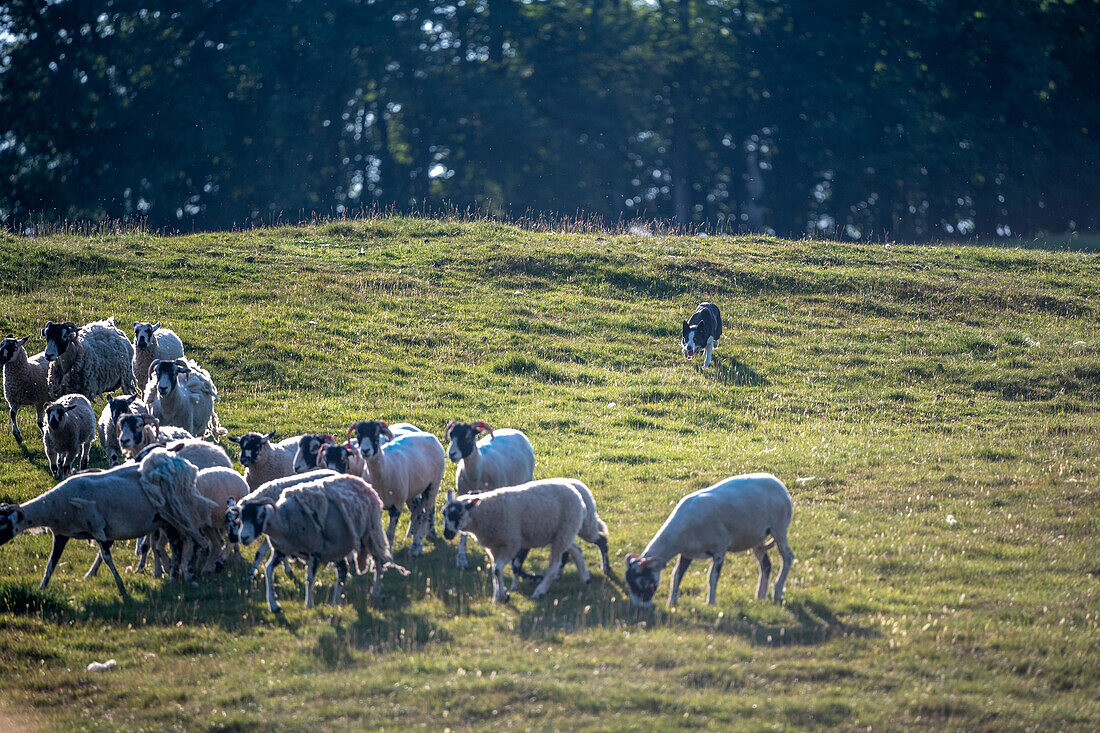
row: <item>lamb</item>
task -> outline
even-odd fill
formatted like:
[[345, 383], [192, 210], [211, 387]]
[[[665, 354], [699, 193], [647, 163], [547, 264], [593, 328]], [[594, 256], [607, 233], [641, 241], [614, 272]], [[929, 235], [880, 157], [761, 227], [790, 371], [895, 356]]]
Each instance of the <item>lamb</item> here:
[[43, 425], [44, 413], [43, 405], [50, 400], [48, 381], [49, 364], [43, 351], [29, 358], [24, 347], [30, 337], [17, 338], [10, 334], [0, 342], [0, 364], [3, 368], [3, 385], [4, 395], [9, 405], [12, 433], [17, 442], [22, 443], [23, 437], [16, 423], [17, 410], [25, 406], [33, 406], [37, 414], [37, 424], [41, 430]]
[[123, 332], [115, 326], [113, 317], [103, 321], [97, 321], [78, 328], [73, 322], [57, 323], [48, 321], [41, 333], [46, 340], [45, 357], [49, 362], [48, 381], [51, 398], [55, 399], [63, 394], [78, 393], [92, 400], [104, 393], [117, 389], [133, 393], [137, 388], [132, 370], [133, 348]]
[[668, 604], [674, 606], [678, 599], [680, 582], [692, 560], [708, 556], [712, 557], [707, 605], [715, 605], [717, 582], [727, 553], [752, 549], [758, 562], [760, 571], [757, 598], [766, 599], [771, 563], [766, 551], [776, 545], [784, 561], [773, 591], [775, 602], [782, 602], [785, 580], [795, 557], [786, 538], [793, 511], [789, 492], [779, 479], [767, 472], [734, 476], [683, 497], [660, 529], [646, 547], [641, 556], [631, 553], [627, 556], [625, 577], [634, 606], [648, 606], [659, 584], [661, 570], [676, 555], [680, 556], [672, 576]]
[[[456, 491], [458, 495], [480, 492], [508, 486], [514, 486], [533, 480], [535, 460], [531, 443], [521, 431], [510, 429], [502, 429], [497, 431], [482, 421], [467, 423], [451, 421], [445, 431], [445, 439], [450, 441], [447, 452], [449, 458], [458, 465], [456, 473]], [[468, 567], [465, 534], [460, 539], [456, 563], [457, 567], [464, 569]], [[477, 440], [478, 433], [488, 432], [488, 437]]]
[[138, 384], [139, 391], [144, 392], [149, 378], [150, 366], [154, 360], [172, 360], [184, 358], [184, 350], [182, 342], [172, 330], [161, 327], [161, 323], [152, 324], [145, 322], [134, 322], [135, 337], [132, 344], [134, 352], [132, 363], [133, 373]]
[[240, 463], [247, 468], [243, 476], [251, 491], [263, 484], [276, 479], [293, 475], [296, 454], [302, 441], [306, 436], [297, 436], [285, 439], [273, 445], [270, 441], [274, 438], [275, 433], [261, 434], [257, 432], [248, 432], [237, 438], [230, 437], [228, 439], [241, 447]]
[[357, 574], [364, 574], [373, 562], [375, 580], [373, 592], [380, 595], [380, 577], [385, 567], [394, 567], [389, 545], [381, 524], [381, 501], [371, 487], [359, 477], [340, 475], [316, 479], [284, 490], [277, 502], [266, 499], [240, 504], [238, 538], [246, 545], [265, 533], [274, 551], [265, 568], [267, 598], [271, 612], [281, 611], [274, 592], [274, 567], [285, 557], [302, 558], [307, 564], [305, 607], [314, 607], [313, 587], [316, 570], [321, 563], [333, 562], [338, 572], [332, 600], [333, 605], [341, 604], [348, 567], [347, 556], [354, 553]]
[[318, 468], [318, 454], [322, 446], [328, 443], [336, 443], [332, 434], [312, 433], [299, 436], [299, 443], [294, 456], [293, 463], [294, 473], [304, 473]]
[[[534, 481], [459, 498], [452, 491], [448, 491], [444, 510], [444, 537], [449, 540], [460, 532], [473, 534], [491, 556], [493, 579], [493, 602], [507, 602], [510, 594], [504, 588], [503, 570], [522, 549], [550, 545], [549, 566], [531, 597], [537, 599], [546, 593], [549, 586], [562, 570], [562, 556], [567, 550], [576, 564], [582, 581], [587, 584], [590, 579], [582, 553], [575, 540], [587, 517], [585, 504], [575, 480], [558, 478]], [[511, 590], [515, 590], [518, 580], [514, 574]]]
[[172, 426], [161, 427], [158, 419], [149, 414], [124, 414], [118, 418], [116, 426], [117, 439], [121, 451], [124, 456], [131, 457], [136, 456], [149, 446], [156, 444], [163, 444], [172, 440], [194, 438], [192, 434], [183, 428]]
[[218, 438], [228, 433], [222, 428], [213, 406], [218, 398], [217, 391], [208, 372], [192, 360], [177, 359], [173, 360], [154, 360], [150, 366], [148, 383], [145, 394], [145, 400], [154, 415], [165, 425], [175, 425], [186, 429], [194, 436], [211, 435]]
[[119, 443], [117, 423], [120, 417], [125, 414], [138, 415], [149, 415], [148, 407], [136, 394], [117, 398], [108, 396], [108, 404], [104, 407], [98, 422], [98, 438], [100, 443], [107, 455], [109, 466], [119, 465], [123, 457], [121, 447]]
[[89, 400], [81, 394], [70, 394], [60, 397], [56, 402], [44, 404], [45, 418], [43, 429], [43, 441], [46, 454], [49, 461], [51, 474], [58, 479], [64, 478], [76, 462], [79, 455], [80, 470], [87, 469], [89, 461], [92, 441], [95, 437], [96, 425], [95, 413]]
[[[412, 432], [399, 437], [394, 435], [384, 421], [366, 421], [358, 448], [366, 465], [363, 475], [376, 490], [390, 516], [387, 534], [391, 547], [394, 541], [396, 525], [404, 503], [410, 509], [410, 529], [413, 538], [409, 553], [413, 557], [422, 553], [423, 539], [432, 523], [435, 503], [446, 466], [446, 460], [442, 446], [434, 434], [423, 432]], [[381, 443], [384, 435], [388, 442]]]
[[125, 598], [127, 592], [111, 556], [111, 547], [115, 541], [139, 538], [159, 529], [169, 529], [181, 537], [189, 537], [201, 546], [206, 546], [199, 529], [203, 514], [209, 510], [209, 502], [195, 492], [196, 469], [191, 465], [166, 451], [153, 451], [140, 465], [125, 465], [106, 470], [73, 475], [38, 497], [21, 505], [7, 504], [0, 506], [0, 545], [5, 544], [22, 532], [33, 527], [46, 527], [54, 533], [53, 546], [40, 587], [45, 590], [68, 541], [72, 538], [94, 540], [98, 543], [101, 556], [112, 572], [120, 594]]

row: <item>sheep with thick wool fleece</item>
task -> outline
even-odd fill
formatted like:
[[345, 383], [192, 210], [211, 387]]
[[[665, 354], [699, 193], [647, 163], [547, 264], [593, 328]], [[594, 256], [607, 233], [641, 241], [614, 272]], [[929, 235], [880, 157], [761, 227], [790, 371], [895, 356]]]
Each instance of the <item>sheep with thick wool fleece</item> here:
[[[482, 421], [466, 423], [451, 421], [445, 430], [444, 439], [449, 441], [447, 456], [458, 465], [456, 472], [456, 494], [461, 495], [521, 484], [534, 479], [535, 458], [533, 448], [525, 434], [518, 430], [507, 428], [494, 431], [492, 427]], [[455, 566], [464, 569], [468, 567], [466, 536], [461, 535]], [[477, 436], [482, 432], [488, 432], [487, 436], [478, 440]], [[517, 565], [522, 565], [522, 557]]]
[[199, 470], [196, 477], [196, 491], [212, 503], [211, 509], [201, 529], [211, 545], [210, 553], [202, 572], [207, 573], [218, 570], [224, 562], [229, 546], [237, 543], [225, 543], [225, 537], [227, 526], [225, 508], [230, 500], [239, 501], [250, 491], [243, 477], [233, 469], [222, 466], [216, 466]]
[[55, 399], [63, 394], [78, 393], [92, 400], [104, 393], [119, 389], [129, 393], [137, 390], [132, 368], [133, 348], [124, 333], [116, 327], [113, 317], [103, 321], [93, 322], [79, 328], [73, 322], [57, 323], [49, 321], [41, 332], [46, 341], [45, 358], [49, 361], [48, 382], [51, 397]]
[[774, 600], [781, 601], [787, 576], [794, 559], [787, 537], [793, 510], [789, 493], [781, 481], [769, 473], [756, 473], [730, 477], [711, 486], [683, 497], [640, 556], [632, 553], [626, 557], [626, 580], [634, 605], [649, 605], [659, 583], [661, 570], [674, 557], [680, 555], [670, 584], [669, 605], [674, 605], [678, 599], [680, 582], [693, 559], [712, 557], [707, 604], [715, 605], [717, 582], [727, 553], [753, 550], [759, 565], [760, 575], [756, 597], [766, 599], [771, 563], [766, 551], [773, 545], [768, 539], [770, 534], [779, 550], [784, 563], [774, 586]]
[[[581, 481], [576, 480], [571, 483], [581, 496], [585, 504], [586, 516], [581, 528], [578, 532], [578, 537], [597, 547], [601, 554], [601, 567], [605, 576], [614, 577], [614, 572], [609, 561], [608, 530], [606, 525], [598, 516], [594, 496], [589, 488]], [[511, 564], [514, 576], [528, 579], [537, 582], [541, 580], [539, 576], [526, 573], [522, 570], [522, 566], [529, 552], [529, 548], [525, 548], [516, 555]]]
[[356, 572], [361, 575], [373, 566], [375, 575], [372, 593], [380, 598], [381, 573], [389, 566], [408, 572], [393, 564], [391, 550], [381, 523], [381, 502], [374, 490], [360, 477], [339, 475], [319, 478], [284, 490], [277, 502], [265, 499], [240, 505], [238, 535], [242, 544], [248, 544], [261, 535], [266, 535], [274, 552], [265, 569], [267, 598], [271, 611], [281, 610], [274, 594], [273, 569], [285, 556], [299, 558], [307, 563], [306, 590], [306, 608], [313, 608], [313, 584], [317, 567], [322, 563], [334, 562], [337, 570], [337, 580], [332, 602], [335, 606], [341, 602], [348, 568], [347, 557], [354, 553]]
[[23, 437], [16, 423], [17, 410], [25, 406], [33, 406], [36, 412], [38, 428], [42, 429], [44, 416], [44, 403], [51, 401], [48, 382], [49, 364], [43, 351], [28, 358], [25, 346], [30, 337], [17, 338], [10, 334], [0, 342], [0, 363], [3, 369], [3, 389], [5, 398], [8, 403], [13, 437], [17, 442], [22, 443]]
[[90, 402], [84, 395], [75, 393], [61, 396], [57, 401], [44, 405], [45, 417], [43, 428], [43, 442], [51, 473], [58, 479], [63, 478], [76, 463], [79, 457], [80, 470], [87, 468], [90, 458], [91, 444], [95, 437], [96, 425], [95, 413]]
[[412, 538], [409, 554], [414, 557], [422, 552], [423, 539], [432, 523], [435, 504], [446, 466], [446, 460], [441, 443], [433, 434], [425, 432], [411, 432], [398, 437], [394, 435], [384, 421], [366, 421], [368, 426], [358, 447], [365, 464], [363, 475], [378, 494], [390, 517], [387, 534], [391, 547], [394, 541], [397, 522], [404, 504], [409, 507]]
[[112, 559], [110, 548], [115, 541], [133, 539], [144, 536], [166, 526], [204, 546], [206, 542], [199, 531], [203, 515], [210, 510], [210, 504], [195, 491], [196, 470], [191, 464], [163, 450], [153, 452], [138, 465], [130, 464], [106, 470], [73, 475], [39, 497], [20, 505], [0, 505], [0, 546], [23, 531], [35, 527], [46, 527], [54, 533], [53, 547], [39, 588], [45, 589], [69, 539], [95, 540], [99, 544], [100, 554], [112, 572], [120, 594], [126, 596], [125, 587]]
[[[452, 539], [458, 531], [472, 534], [490, 555], [492, 562], [493, 586], [493, 602], [507, 602], [510, 593], [504, 589], [503, 570], [521, 550], [550, 545], [549, 565], [531, 598], [541, 598], [562, 569], [562, 556], [567, 550], [576, 564], [582, 581], [588, 583], [590, 579], [583, 555], [575, 540], [587, 517], [585, 503], [575, 479], [557, 478], [539, 480], [459, 498], [449, 491], [443, 513], [445, 538]], [[517, 577], [513, 574], [512, 591], [517, 587]]]
[[294, 436], [272, 444], [271, 440], [275, 437], [275, 432], [264, 434], [256, 432], [249, 432], [237, 437], [227, 438], [240, 446], [240, 462], [245, 468], [244, 478], [250, 489], [254, 490], [267, 482], [294, 475], [295, 471], [295, 458], [302, 440], [306, 436]]
[[154, 416], [165, 426], [172, 425], [182, 427], [195, 436], [211, 435], [216, 438], [227, 434], [214, 410], [214, 404], [218, 399], [217, 390], [208, 372], [191, 359], [155, 360], [150, 366], [150, 377], [145, 394], [145, 400]]
[[140, 392], [145, 392], [150, 374], [150, 367], [153, 361], [182, 359], [185, 355], [182, 341], [172, 330], [162, 327], [161, 323], [135, 322], [134, 327], [135, 336], [132, 345], [134, 352], [132, 363], [133, 372]]

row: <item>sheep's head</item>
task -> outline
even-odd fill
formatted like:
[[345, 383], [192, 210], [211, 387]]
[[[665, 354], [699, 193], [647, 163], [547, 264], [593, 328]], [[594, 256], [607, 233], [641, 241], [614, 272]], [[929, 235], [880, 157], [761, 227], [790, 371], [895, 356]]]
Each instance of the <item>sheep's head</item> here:
[[20, 349], [22, 349], [30, 337], [25, 337], [21, 339], [15, 337], [11, 333], [0, 342], [0, 365], [4, 365], [13, 359]]
[[265, 533], [268, 521], [275, 511], [275, 503], [269, 499], [264, 500], [251, 501], [240, 507], [239, 515], [237, 536], [240, 544], [245, 545], [250, 544]]
[[442, 511], [444, 523], [443, 531], [445, 539], [449, 540], [454, 538], [458, 533], [464, 531], [470, 522], [469, 512], [471, 508], [478, 505], [481, 500], [477, 497], [465, 497], [461, 499], [456, 498], [453, 491], [448, 491], [446, 495], [446, 502]]
[[132, 395], [117, 397], [108, 397], [108, 404], [110, 408], [111, 418], [116, 424], [120, 416], [129, 413], [131, 407], [138, 397], [137, 393]]
[[274, 431], [265, 435], [257, 432], [253, 432], [245, 433], [238, 438], [228, 437], [229, 440], [239, 445], [241, 449], [240, 462], [244, 467], [251, 467], [258, 460], [260, 452], [264, 445], [267, 445], [276, 434]]
[[70, 404], [66, 404], [60, 402], [48, 403], [44, 403], [45, 418], [48, 425], [51, 430], [59, 430], [67, 413], [79, 406], [80, 402], [75, 402]]
[[394, 440], [394, 435], [384, 421], [360, 421], [349, 428], [348, 434], [349, 438], [354, 434], [358, 441], [359, 449], [364, 459], [369, 459], [379, 452], [383, 443]]
[[629, 553], [626, 558], [626, 569], [624, 577], [629, 589], [632, 603], [636, 606], [646, 607], [651, 605], [653, 597], [659, 585], [661, 572], [664, 564], [655, 558], [649, 557], [640, 558], [636, 553]]
[[158, 360], [153, 361], [150, 365], [149, 377], [156, 380], [158, 393], [162, 397], [166, 397], [175, 389], [181, 378], [190, 373], [190, 368], [184, 359], [170, 360]]
[[451, 421], [445, 431], [444, 438], [450, 442], [447, 453], [452, 462], [457, 463], [467, 456], [476, 449], [477, 438], [481, 432], [487, 432], [493, 437], [493, 429], [487, 424], [481, 421], [466, 423]]
[[146, 428], [150, 426], [154, 432], [159, 428], [159, 420], [153, 416], [145, 414], [140, 415], [127, 414], [120, 416], [116, 424], [116, 430], [120, 447], [129, 454], [141, 449], [147, 440]]
[[45, 358], [49, 361], [54, 361], [65, 353], [70, 343], [75, 342], [79, 334], [80, 330], [73, 322], [55, 323], [49, 320], [42, 330], [42, 335], [46, 341]]
[[[316, 468], [328, 469], [342, 473], [351, 473], [352, 464], [359, 458], [357, 449], [348, 444], [324, 443], [318, 451], [316, 457]], [[359, 460], [360, 468], [363, 463]]]
[[143, 350], [149, 348], [155, 341], [155, 331], [161, 327], [161, 323], [152, 324], [145, 322], [134, 322], [135, 339], [134, 344], [136, 350]]
[[328, 443], [336, 444], [332, 434], [318, 434], [305, 434], [300, 438], [294, 461], [294, 473], [304, 473], [318, 468], [318, 454], [322, 446]]
[[0, 545], [5, 544], [23, 531], [29, 528], [25, 513], [19, 505], [15, 504], [0, 504]]

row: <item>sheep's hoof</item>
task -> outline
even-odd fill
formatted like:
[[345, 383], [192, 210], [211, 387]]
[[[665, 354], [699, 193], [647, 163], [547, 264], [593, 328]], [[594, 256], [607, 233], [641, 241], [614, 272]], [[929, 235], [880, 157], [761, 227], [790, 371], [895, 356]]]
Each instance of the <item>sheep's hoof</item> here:
[[282, 609], [280, 605], [276, 603], [269, 606], [270, 610], [274, 613], [278, 614], [282, 612]]

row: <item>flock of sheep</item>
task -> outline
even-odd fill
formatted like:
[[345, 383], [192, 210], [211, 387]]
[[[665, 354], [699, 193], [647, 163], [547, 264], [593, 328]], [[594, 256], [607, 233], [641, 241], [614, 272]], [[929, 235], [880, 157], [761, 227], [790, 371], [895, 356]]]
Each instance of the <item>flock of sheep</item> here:
[[[413, 425], [366, 420], [354, 424], [339, 441], [329, 433], [311, 433], [273, 442], [275, 434], [251, 432], [227, 439], [239, 445], [243, 477], [217, 441], [227, 435], [214, 409], [218, 396], [211, 374], [185, 355], [181, 338], [160, 324], [136, 323], [132, 342], [110, 319], [83, 325], [48, 322], [42, 330], [46, 350], [28, 357], [25, 338], [10, 335], [0, 343], [4, 389], [16, 441], [24, 441], [15, 420], [20, 407], [34, 406], [51, 472], [60, 481], [53, 489], [23, 504], [0, 504], [0, 546], [31, 527], [49, 527], [55, 539], [40, 587], [45, 588], [69, 539], [94, 540], [100, 550], [87, 576], [107, 564], [122, 595], [127, 592], [111, 555], [113, 542], [138, 539], [140, 572], [152, 552], [155, 576], [186, 577], [218, 570], [237, 546], [265, 538], [248, 578], [265, 558], [266, 597], [272, 611], [280, 610], [274, 591], [274, 570], [294, 559], [306, 564], [306, 607], [313, 607], [314, 576], [321, 564], [334, 564], [338, 576], [332, 603], [341, 603], [349, 566], [359, 574], [373, 571], [372, 597], [381, 600], [383, 571], [409, 572], [393, 561], [396, 524], [404, 506], [410, 511], [408, 557], [420, 555], [425, 537], [435, 535], [435, 507], [448, 456], [457, 466], [455, 491], [447, 491], [442, 513], [445, 539], [461, 534], [456, 565], [467, 568], [466, 537], [472, 534], [492, 558], [493, 602], [505, 602], [522, 577], [537, 582], [532, 598], [543, 596], [571, 557], [583, 582], [590, 580], [577, 537], [599, 548], [603, 573], [610, 575], [607, 525], [599, 518], [593, 493], [579, 480], [568, 478], [534, 480], [535, 452], [520, 430], [492, 428], [484, 422], [451, 422], [445, 430], [446, 452], [438, 437]], [[683, 498], [640, 556], [627, 555], [625, 578], [634, 604], [649, 605], [665, 565], [678, 555], [668, 602], [676, 603], [681, 579], [693, 559], [711, 558], [708, 603], [715, 604], [716, 586], [726, 553], [753, 550], [760, 567], [758, 597], [766, 598], [771, 567], [767, 549], [777, 546], [783, 561], [773, 592], [779, 602], [794, 555], [786, 539], [793, 509], [786, 487], [769, 473], [734, 476]], [[542, 576], [528, 575], [521, 567], [530, 549], [549, 546], [549, 566]], [[88, 469], [91, 444], [97, 435], [111, 468]], [[97, 420], [91, 401], [115, 389], [127, 396], [109, 397]], [[504, 567], [511, 566], [513, 583], [505, 590]]]

